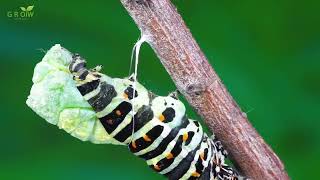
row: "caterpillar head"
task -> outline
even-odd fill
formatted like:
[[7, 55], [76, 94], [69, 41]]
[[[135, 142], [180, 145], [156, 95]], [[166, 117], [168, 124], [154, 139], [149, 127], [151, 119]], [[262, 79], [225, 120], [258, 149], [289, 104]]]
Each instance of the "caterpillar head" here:
[[98, 66], [92, 69], [88, 70], [86, 67], [86, 61], [77, 53], [72, 56], [72, 60], [69, 66], [69, 70], [72, 74], [73, 75], [73, 79], [76, 80], [77, 84], [81, 84], [95, 80], [99, 78], [100, 77], [99, 72], [101, 70], [102, 66]]
[[152, 104], [153, 111], [155, 116], [161, 121], [167, 123], [172, 122], [179, 123], [179, 122], [185, 114], [185, 107], [183, 103], [175, 97], [174, 97], [170, 95], [168, 96], [159, 96], [153, 99]]
[[69, 69], [71, 73], [76, 73], [86, 68], [86, 61], [78, 54], [76, 53], [72, 56], [72, 60], [69, 66]]
[[[71, 72], [76, 73], [74, 72], [85, 67], [85, 61], [78, 55], [74, 55], [72, 58], [72, 53], [63, 48], [59, 45], [54, 45], [47, 53], [40, 63], [39, 62], [35, 68], [33, 78], [33, 85], [30, 91], [30, 94], [26, 102], [29, 107], [48, 122], [57, 126], [73, 136], [83, 141], [89, 141], [100, 144], [120, 144], [110, 136], [105, 130], [97, 117], [95, 112], [87, 101], [83, 97], [79, 91], [75, 86], [74, 80], [72, 78]], [[78, 65], [79, 69], [74, 67], [79, 63], [83, 62], [83, 65]], [[68, 72], [67, 72], [69, 68], [70, 72]]]

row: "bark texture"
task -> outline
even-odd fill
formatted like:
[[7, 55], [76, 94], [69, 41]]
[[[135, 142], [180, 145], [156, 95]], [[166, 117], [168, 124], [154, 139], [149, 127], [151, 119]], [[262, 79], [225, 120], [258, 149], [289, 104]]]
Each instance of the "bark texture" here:
[[201, 50], [192, 35], [174, 6], [169, 0], [121, 0], [121, 2], [135, 22], [143, 34], [147, 36], [147, 41], [151, 46], [170, 75], [179, 90], [204, 120], [209, 127], [222, 142], [225, 148], [229, 153], [231, 158], [236, 166], [244, 176], [254, 179], [283, 179], [285, 180], [289, 178], [281, 161], [249, 122], [246, 115], [239, 107], [227, 90]]

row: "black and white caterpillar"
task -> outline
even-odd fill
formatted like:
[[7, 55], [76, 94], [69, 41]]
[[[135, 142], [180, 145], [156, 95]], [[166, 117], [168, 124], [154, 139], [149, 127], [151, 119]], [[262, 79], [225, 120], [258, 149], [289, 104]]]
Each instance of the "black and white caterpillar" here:
[[86, 69], [86, 61], [77, 54], [74, 54], [69, 69], [72, 74], [78, 90], [84, 98], [92, 107], [105, 130], [111, 137], [120, 143], [126, 144], [133, 154], [145, 160], [148, 165], [157, 172], [165, 176], [169, 179], [202, 179], [206, 180], [217, 179], [237, 180], [242, 178], [232, 168], [225, 164], [225, 158], [227, 154], [220, 142], [213, 137], [209, 137], [204, 133], [200, 124], [194, 120], [188, 119], [185, 113], [185, 107], [182, 102], [178, 100], [177, 96], [174, 92], [168, 96], [157, 96], [147, 90], [132, 77], [122, 79], [116, 78], [110, 78], [100, 73], [100, 65], [93, 69]]

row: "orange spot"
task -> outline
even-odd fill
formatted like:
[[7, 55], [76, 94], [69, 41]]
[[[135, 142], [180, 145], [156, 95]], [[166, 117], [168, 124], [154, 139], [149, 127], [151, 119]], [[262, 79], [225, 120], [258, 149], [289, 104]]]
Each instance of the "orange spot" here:
[[188, 138], [188, 133], [185, 133], [183, 136], [183, 141], [185, 142]]
[[128, 99], [128, 94], [124, 93], [123, 92], [123, 97], [126, 99]]
[[113, 120], [112, 119], [108, 119], [106, 122], [108, 123], [106, 124], [112, 125], [113, 124]]
[[121, 111], [120, 110], [116, 110], [116, 114], [119, 116], [121, 116]]
[[154, 168], [155, 170], [160, 171], [162, 169], [156, 164], [155, 163]]
[[203, 152], [201, 153], [200, 154], [200, 158], [203, 160], [201, 161], [205, 161], [204, 158], [204, 152]]
[[152, 141], [146, 134], [145, 136], [144, 134], [143, 139], [148, 142]]
[[171, 152], [167, 154], [169, 155], [166, 156], [167, 159], [171, 159], [174, 158], [173, 154]]
[[159, 117], [160, 122], [161, 121], [164, 121], [165, 119], [165, 117], [161, 114]]
[[200, 177], [200, 174], [199, 173], [195, 171], [195, 172], [192, 173], [192, 176], [195, 177]]
[[135, 141], [132, 141], [132, 146], [135, 150], [137, 147]]

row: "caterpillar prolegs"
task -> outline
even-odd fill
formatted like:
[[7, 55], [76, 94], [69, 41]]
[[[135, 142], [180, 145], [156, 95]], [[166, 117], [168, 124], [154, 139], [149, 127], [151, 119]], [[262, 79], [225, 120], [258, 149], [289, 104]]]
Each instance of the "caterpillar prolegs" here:
[[112, 138], [128, 146], [131, 152], [135, 155], [145, 160], [150, 167], [157, 172], [164, 175], [169, 179], [228, 179], [233, 180], [241, 178], [232, 168], [225, 164], [225, 158], [227, 154], [220, 142], [213, 137], [209, 137], [204, 133], [200, 124], [194, 120], [188, 119], [185, 113], [185, 107], [182, 102], [178, 99], [175, 93], [165, 96], [157, 96], [150, 92], [132, 77], [122, 79], [116, 78], [111, 78], [99, 72], [101, 67], [90, 69], [86, 69], [86, 61], [77, 54], [74, 54], [69, 69], [73, 75], [77, 88], [86, 101], [91, 105], [104, 128]]

